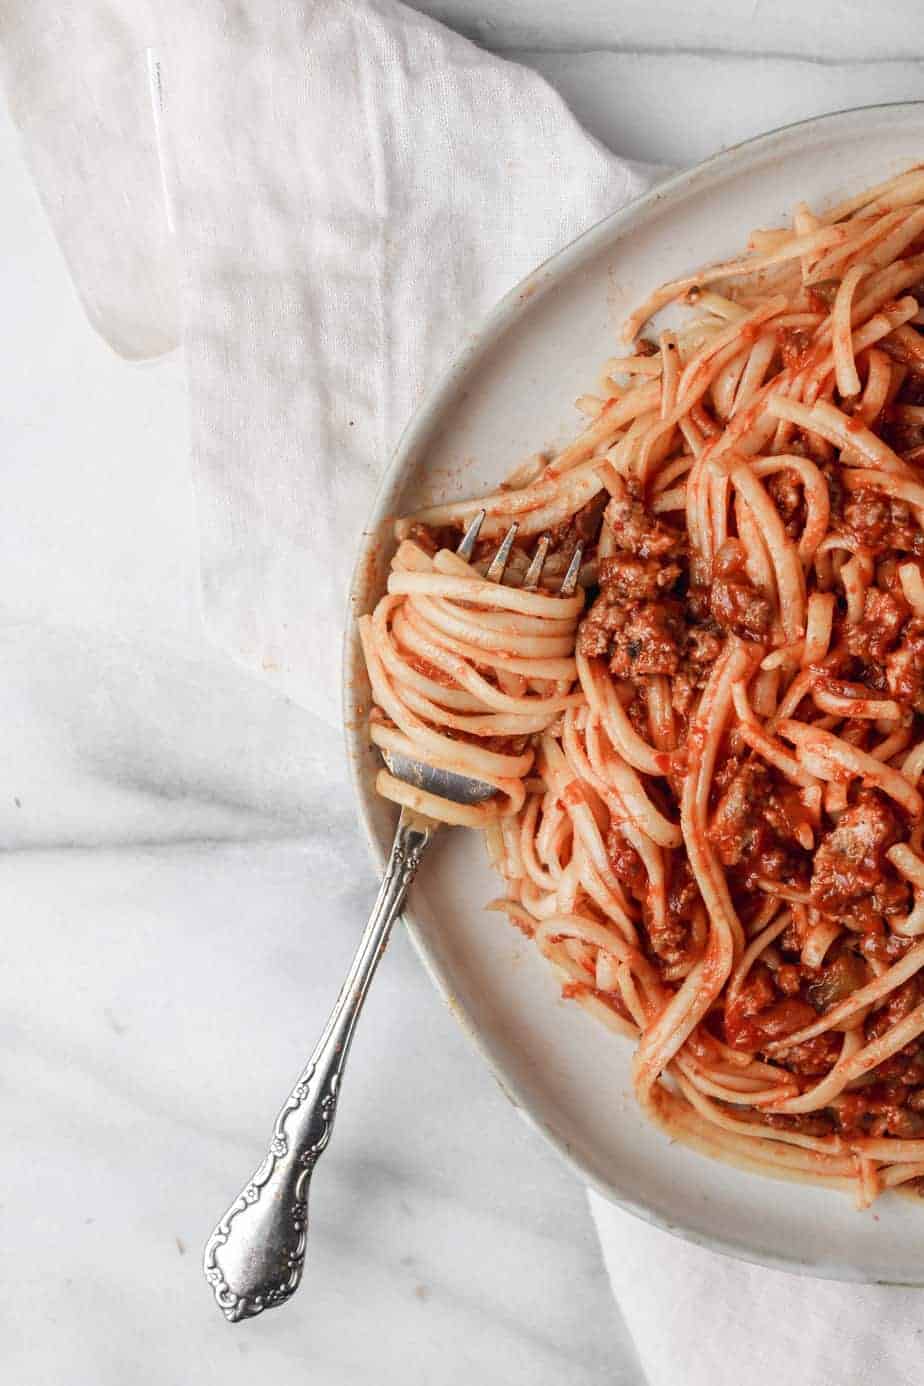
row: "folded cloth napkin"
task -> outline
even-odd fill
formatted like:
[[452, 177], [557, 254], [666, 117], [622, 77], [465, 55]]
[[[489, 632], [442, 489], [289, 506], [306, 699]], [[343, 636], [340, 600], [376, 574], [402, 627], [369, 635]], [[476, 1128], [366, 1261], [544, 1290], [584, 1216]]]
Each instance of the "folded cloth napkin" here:
[[[169, 219], [175, 227], [189, 386], [205, 621], [218, 644], [333, 725], [339, 720], [339, 644], [350, 565], [378, 478], [412, 410], [481, 315], [528, 271], [596, 220], [644, 190], [652, 174], [615, 159], [581, 130], [555, 93], [533, 72], [496, 59], [431, 21], [397, 5], [325, 0], [284, 3], [161, 0], [156, 26], [140, 0], [96, 0], [100, 45], [94, 49], [90, 19], [64, 24], [52, 0], [11, 0], [4, 19], [7, 85], [44, 197], [92, 318], [117, 349], [136, 356], [171, 339], [177, 325], [169, 310], [172, 267], [162, 233]], [[159, 142], [168, 207], [150, 155]], [[76, 49], [76, 74], [60, 50]]]
[[[654, 174], [613, 157], [582, 131], [550, 87], [526, 69], [499, 60], [395, 3], [347, 0], [159, 2], [155, 13], [140, 0], [103, 0], [59, 14], [58, 0], [8, 0], [0, 17], [3, 78], [44, 201], [91, 321], [124, 356], [141, 357], [168, 350], [182, 336], [188, 370], [204, 619], [219, 645], [332, 725], [339, 721], [338, 652], [350, 560], [378, 478], [406, 419], [470, 328], [527, 271], [594, 221], [645, 189]], [[813, 1284], [746, 1266], [679, 1243], [591, 1197], [608, 1267], [651, 1385], [775, 1381], [784, 1359], [807, 1386], [867, 1379], [912, 1381], [916, 1334], [913, 1292]]]
[[864, 1386], [875, 1381], [886, 1386], [911, 1386], [921, 1380], [921, 1290], [894, 1286], [846, 1284], [805, 1278], [748, 1264], [690, 1244], [642, 1222], [591, 1192], [588, 1196], [614, 1291], [650, 1386], [777, 1386], [784, 1379], [798, 1386]]

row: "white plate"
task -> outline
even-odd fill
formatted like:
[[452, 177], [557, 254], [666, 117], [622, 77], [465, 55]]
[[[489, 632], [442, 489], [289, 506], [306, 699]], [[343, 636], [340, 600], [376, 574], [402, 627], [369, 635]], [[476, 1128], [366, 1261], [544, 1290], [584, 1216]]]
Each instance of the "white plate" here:
[[[601, 363], [617, 349], [617, 331], [627, 311], [662, 281], [740, 250], [751, 228], [782, 223], [797, 199], [823, 207], [924, 158], [924, 103], [861, 109], [802, 123], [736, 147], [662, 185], [652, 193], [601, 223], [532, 274], [499, 305], [410, 423], [385, 478], [358, 559], [352, 599], [355, 615], [370, 609], [380, 592], [391, 551], [390, 517], [438, 501], [474, 495], [495, 486], [520, 458], [567, 441], [578, 427], [572, 400], [595, 385]], [[501, 892], [478, 835], [458, 830], [441, 834], [413, 890], [406, 921], [430, 975], [513, 1101], [584, 1179], [621, 1206], [685, 1238], [759, 1262], [821, 1276], [924, 1285], [924, 1207], [890, 1195], [860, 1214], [843, 1195], [745, 1174], [672, 1144], [641, 1117], [629, 1088], [630, 1045], [559, 996], [559, 983], [543, 957], [498, 914], [483, 912], [483, 904]], [[368, 690], [352, 628], [345, 649], [345, 703], [349, 752], [363, 822], [380, 865], [391, 841], [394, 811], [373, 794], [374, 760], [363, 727]]]

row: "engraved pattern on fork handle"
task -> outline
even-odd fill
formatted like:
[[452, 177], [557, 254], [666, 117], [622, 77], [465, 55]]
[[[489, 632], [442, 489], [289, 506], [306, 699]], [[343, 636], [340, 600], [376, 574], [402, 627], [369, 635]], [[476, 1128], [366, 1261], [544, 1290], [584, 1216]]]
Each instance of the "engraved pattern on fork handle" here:
[[331, 1136], [342, 1077], [354, 1029], [369, 985], [408, 890], [437, 825], [403, 809], [381, 887], [347, 977], [318, 1044], [277, 1117], [266, 1157], [216, 1226], [205, 1247], [203, 1269], [218, 1304], [229, 1321], [235, 1322], [284, 1303], [297, 1289], [303, 1272], [308, 1222], [307, 1199], [312, 1171]]

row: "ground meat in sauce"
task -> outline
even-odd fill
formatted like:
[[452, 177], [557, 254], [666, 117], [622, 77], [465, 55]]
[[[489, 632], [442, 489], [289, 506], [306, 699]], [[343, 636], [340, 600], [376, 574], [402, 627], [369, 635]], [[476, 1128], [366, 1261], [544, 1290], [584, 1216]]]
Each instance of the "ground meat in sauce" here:
[[712, 584], [710, 598], [710, 613], [718, 625], [743, 639], [757, 641], [765, 639], [769, 632], [772, 618], [772, 610], [769, 600], [744, 577], [723, 579], [716, 576]]
[[[799, 790], [732, 738], [725, 737], [714, 777], [708, 832], [711, 846], [727, 875], [733, 899], [746, 926], [763, 900], [758, 880], [778, 880], [809, 892], [811, 904], [795, 916], [735, 994], [709, 1016], [705, 1026], [735, 1049], [761, 1054], [766, 1046], [795, 1035], [900, 958], [918, 941], [892, 934], [888, 923], [909, 909], [912, 894], [884, 854], [909, 833], [903, 816], [890, 799], [873, 789], [851, 787], [849, 806], [839, 815], [810, 818]], [[691, 587], [686, 534], [653, 516], [636, 494], [611, 499], [603, 492], [552, 532], [553, 550], [570, 553], [579, 539], [590, 545], [597, 540], [605, 507], [617, 550], [598, 564], [599, 594], [579, 629], [578, 648], [586, 655], [604, 658], [612, 675], [634, 685], [626, 713], [641, 736], [649, 738], [645, 676], [667, 674], [679, 730], [730, 636], [762, 644], [769, 639], [773, 618], [772, 602], [748, 579], [741, 542], [730, 538], [717, 554], [710, 583]], [[832, 649], [839, 652], [827, 671], [830, 688], [861, 684], [924, 716], [924, 626], [904, 597], [897, 569], [910, 558], [924, 560], [924, 534], [911, 507], [872, 488], [853, 492], [843, 489], [839, 462], [818, 461], [830, 493], [832, 524], [864, 547], [878, 564], [859, 623], [849, 624], [839, 586]], [[752, 1116], [770, 1126], [822, 1138], [840, 1133], [924, 1139], [924, 1039], [907, 1044], [817, 1113]], [[605, 838], [610, 867], [641, 914], [640, 945], [662, 973], [690, 960], [693, 919], [703, 902], [684, 850], [666, 853], [667, 911], [656, 916], [651, 908], [648, 876], [640, 856], [613, 824]], [[768, 1059], [789, 1069], [801, 1091], [811, 1087], [838, 1062], [844, 1032], [833, 1030], [779, 1049]], [[924, 1001], [924, 980], [914, 976], [871, 1009], [863, 1022], [864, 1042], [881, 1037]], [[805, 500], [799, 475], [786, 469], [763, 480], [790, 539], [798, 539], [805, 525]], [[813, 925], [827, 917], [848, 926], [816, 968], [801, 963], [802, 950]], [[900, 454], [924, 443], [924, 428], [889, 418], [878, 430]], [[810, 350], [810, 333], [788, 328], [780, 336], [784, 364], [802, 367]], [[837, 735], [868, 750], [884, 733], [859, 717], [840, 724]], [[429, 552], [458, 542], [459, 530], [411, 534]], [[682, 737], [667, 780], [675, 799], [681, 791], [687, 756]], [[625, 1015], [622, 1003], [588, 983], [568, 982], [564, 995], [594, 995]], [[797, 431], [787, 446], [793, 453], [817, 457], [816, 442]], [[676, 805], [660, 785], [648, 786], [659, 809], [676, 818]], [[924, 380], [907, 382], [904, 399], [924, 404]], [[815, 850], [804, 849], [806, 827], [814, 831]]]
[[721, 863], [732, 871], [735, 881], [747, 891], [756, 889], [759, 879], [786, 880], [794, 884], [807, 875], [807, 857], [796, 836], [800, 825], [807, 820], [807, 814], [793, 787], [778, 781], [763, 761], [753, 758], [740, 763], [731, 759], [732, 772], [717, 778], [720, 796], [709, 827], [709, 838]]
[[678, 854], [668, 862], [667, 908], [662, 917], [651, 910], [648, 895], [648, 875], [636, 850], [625, 838], [617, 826], [611, 824], [606, 841], [607, 854], [612, 870], [631, 896], [642, 905], [648, 944], [656, 962], [672, 967], [688, 960], [691, 928], [694, 912], [701, 903], [701, 897], [687, 858]]
[[743, 639], [758, 641], [765, 639], [770, 629], [772, 614], [770, 602], [751, 582], [746, 573], [746, 552], [743, 544], [738, 539], [727, 539], [716, 554], [713, 566], [713, 578], [709, 594], [709, 613], [717, 625]]
[[[732, 1047], [760, 1054], [765, 1046], [797, 1032], [871, 978], [863, 958], [853, 948], [836, 945], [833, 958], [818, 969], [783, 961], [774, 971], [764, 963], [756, 964], [739, 993], [726, 1004], [723, 1020], [723, 1036]], [[821, 1111], [793, 1117], [763, 1114], [767, 1124], [815, 1135], [838, 1133], [919, 1138], [924, 1134], [924, 1045], [915, 1040], [855, 1083]], [[833, 1067], [840, 1055], [843, 1040], [840, 1031], [829, 1031], [778, 1050], [771, 1058], [794, 1074], [802, 1089], [815, 1083]], [[924, 1000], [924, 983], [915, 976], [892, 993], [864, 1022], [864, 1041], [882, 1036]], [[859, 944], [865, 952], [865, 938]]]
[[640, 502], [629, 496], [611, 500], [606, 511], [607, 522], [613, 527], [620, 552], [599, 562], [599, 596], [581, 625], [577, 644], [582, 655], [607, 657], [611, 672], [620, 679], [659, 674], [674, 675], [679, 667], [685, 636], [683, 604], [671, 594], [683, 574], [682, 556], [686, 547], [684, 537], [649, 514]]
[[608, 608], [621, 618], [613, 627], [611, 635], [609, 668], [616, 677], [623, 678], [651, 675], [672, 675], [677, 671], [685, 633], [682, 604], [678, 601], [630, 603], [625, 609]]
[[[779, 1061], [790, 1071], [803, 1076], [816, 1077], [827, 1073], [839, 1057], [843, 1042], [840, 1033], [826, 1032], [810, 1039], [802, 1041], [779, 1053]], [[813, 1013], [813, 1020], [818, 1018]]]
[[720, 861], [727, 866], [737, 865], [755, 851], [763, 829], [763, 803], [769, 790], [769, 771], [763, 763], [753, 759], [743, 764], [730, 760], [731, 774], [727, 776], [716, 776], [715, 785], [722, 793], [708, 832]]
[[640, 501], [628, 495], [623, 498], [612, 498], [606, 508], [605, 517], [615, 536], [618, 547], [622, 551], [643, 558], [678, 558], [687, 553], [687, 542], [685, 534], [666, 525], [650, 513]]
[[863, 957], [881, 966], [888, 967], [901, 958], [915, 944], [915, 939], [888, 933], [880, 934], [870, 933], [862, 935], [858, 941], [858, 948]]
[[[924, 1133], [924, 1051], [916, 1040], [885, 1061], [832, 1101], [831, 1110], [841, 1131], [852, 1131], [876, 1137], [890, 1136], [903, 1139], [921, 1138]], [[906, 983], [864, 1027], [866, 1038], [873, 1038], [884, 1033], [913, 1009], [921, 1000], [920, 984], [915, 977], [910, 988]]]
[[724, 636], [708, 616], [703, 624], [688, 625], [682, 658], [672, 685], [672, 703], [675, 712], [685, 715], [690, 711], [697, 692], [704, 687], [713, 666], [720, 655], [724, 644]]
[[924, 533], [915, 521], [911, 508], [903, 502], [886, 496], [881, 492], [870, 489], [861, 489], [846, 496], [843, 505], [843, 520], [845, 529], [862, 545], [876, 552], [893, 549], [924, 556]]
[[796, 998], [780, 997], [774, 985], [771, 972], [762, 962], [753, 967], [741, 988], [726, 1004], [724, 1014], [725, 1040], [733, 1048], [750, 1051], [760, 1051], [766, 1044], [783, 1039], [810, 1024], [817, 1018], [814, 1010], [808, 1003]]
[[652, 914], [646, 921], [651, 947], [656, 956], [669, 965], [676, 965], [687, 960], [690, 943], [690, 934], [695, 911], [702, 903], [701, 896], [688, 860], [685, 854], [674, 856], [669, 865], [666, 918], [662, 920]]
[[617, 824], [611, 823], [607, 833], [606, 842], [607, 855], [613, 873], [626, 888], [631, 895], [640, 900], [644, 898], [648, 888], [648, 876], [641, 858], [636, 850], [627, 840]]
[[[879, 1038], [895, 1024], [906, 1017], [924, 998], [924, 991], [921, 980], [916, 974], [889, 994], [884, 1006], [865, 1022], [865, 1035], [868, 1040]], [[880, 1067], [877, 1076], [885, 1076]]]
[[904, 598], [898, 594], [871, 587], [865, 593], [863, 618], [855, 624], [848, 624], [843, 627], [843, 638], [850, 654], [868, 664], [881, 665], [898, 641], [903, 627], [910, 614], [910, 608]]
[[709, 588], [687, 591], [685, 604], [677, 598], [685, 578], [685, 545], [681, 536], [647, 513], [638, 500], [612, 500], [606, 512], [622, 551], [600, 562], [598, 599], [580, 627], [577, 646], [583, 655], [608, 658], [610, 671], [621, 678], [658, 674], [673, 676], [678, 682], [672, 690], [677, 710], [685, 713], [719, 653], [726, 632], [754, 641], [766, 638], [773, 614], [768, 599], [751, 584], [744, 570], [744, 549], [735, 539], [727, 542], [716, 559], [714, 580]]
[[835, 827], [822, 838], [816, 849], [810, 887], [811, 902], [819, 910], [861, 931], [882, 929], [883, 918], [907, 911], [910, 889], [898, 877], [885, 858], [887, 848], [904, 839], [906, 833], [889, 800], [873, 788], [860, 791], [856, 804], [843, 813]]
[[642, 558], [626, 554], [603, 559], [599, 563], [598, 582], [607, 602], [653, 600], [673, 588], [681, 574], [682, 568], [675, 562], [666, 562], [653, 558]]
[[916, 712], [924, 713], [924, 620], [916, 618], [909, 622], [903, 633], [900, 644], [888, 654], [885, 660], [886, 683], [891, 696], [897, 700], [909, 704]]
[[672, 674], [678, 668], [684, 635], [683, 605], [674, 598], [660, 601], [623, 596], [620, 589], [624, 583], [644, 585], [647, 580], [644, 574], [621, 569], [618, 580], [602, 588], [599, 598], [579, 629], [578, 650], [586, 656], [608, 656], [610, 671], [620, 678], [654, 674]]
[[802, 490], [797, 473], [789, 469], [785, 469], [766, 478], [764, 484], [780, 515], [787, 534], [790, 538], [797, 539], [801, 536], [805, 519], [805, 509]]

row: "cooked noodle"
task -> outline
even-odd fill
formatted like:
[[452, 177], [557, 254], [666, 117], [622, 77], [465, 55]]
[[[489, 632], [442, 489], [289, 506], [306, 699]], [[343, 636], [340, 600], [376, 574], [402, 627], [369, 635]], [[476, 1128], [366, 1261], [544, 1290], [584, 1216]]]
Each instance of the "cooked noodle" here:
[[[489, 497], [435, 506], [402, 520], [387, 593], [359, 625], [373, 696], [372, 741], [384, 751], [478, 780], [495, 792], [474, 806], [427, 793], [382, 769], [379, 792], [444, 822], [482, 827], [506, 893], [492, 905], [534, 941], [562, 979], [564, 992], [636, 1045], [633, 1073], [639, 1103], [676, 1140], [749, 1169], [851, 1192], [861, 1208], [889, 1187], [924, 1190], [924, 613], [924, 173], [917, 168], [825, 213], [798, 204], [791, 226], [756, 232], [745, 255], [663, 285], [628, 319], [627, 352], [604, 363], [601, 394], [581, 396], [582, 432], [557, 455], [531, 462]], [[511, 522], [519, 527], [502, 584], [484, 574]], [[482, 507], [487, 513], [470, 563], [453, 553], [463, 528]], [[557, 592], [578, 541], [584, 550], [577, 596]], [[691, 317], [641, 336], [651, 316], [674, 304]], [[522, 587], [539, 541], [547, 553], [538, 590]]]

